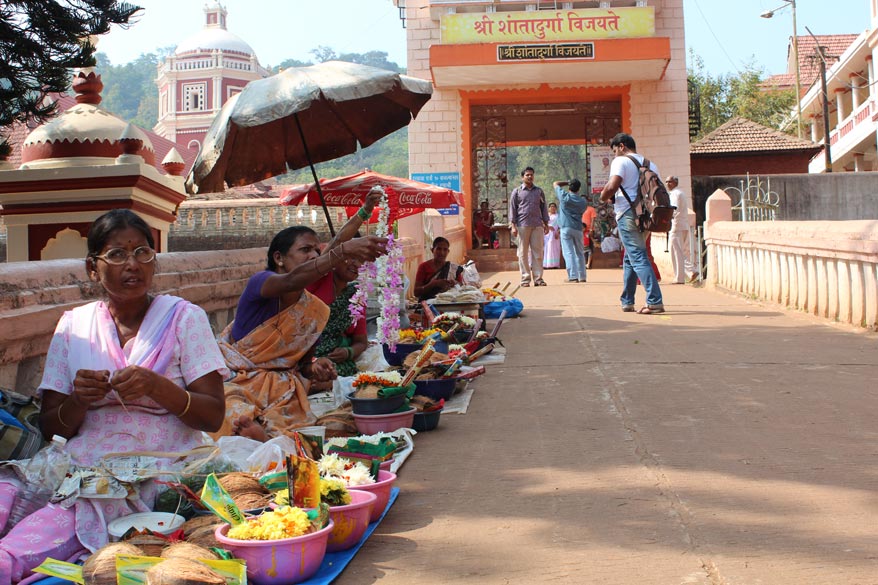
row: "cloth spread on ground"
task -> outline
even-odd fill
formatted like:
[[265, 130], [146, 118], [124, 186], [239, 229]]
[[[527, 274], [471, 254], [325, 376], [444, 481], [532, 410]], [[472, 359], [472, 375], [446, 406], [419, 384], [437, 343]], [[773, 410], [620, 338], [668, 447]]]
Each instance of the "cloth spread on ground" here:
[[304, 381], [297, 369], [300, 361], [317, 340], [329, 316], [329, 308], [311, 293], [304, 291], [298, 302], [255, 328], [243, 339], [233, 342], [230, 337], [231, 325], [220, 335], [219, 344], [228, 366], [236, 375], [225, 384], [226, 416], [222, 427], [213, 438], [232, 434], [234, 420], [245, 415], [262, 424], [270, 437], [288, 433], [295, 428], [313, 424], [315, 418], [310, 409]]

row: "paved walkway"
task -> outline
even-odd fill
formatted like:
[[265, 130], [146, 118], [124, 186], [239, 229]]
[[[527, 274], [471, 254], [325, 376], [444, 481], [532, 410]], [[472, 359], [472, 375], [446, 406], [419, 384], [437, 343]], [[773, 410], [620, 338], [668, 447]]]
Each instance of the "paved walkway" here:
[[[479, 379], [468, 414], [444, 416], [437, 430], [417, 437], [416, 451], [400, 471], [398, 503], [337, 582], [343, 584], [479, 583], [798, 585], [878, 584], [878, 335], [833, 327], [806, 317], [690, 285], [663, 287], [668, 314], [652, 317], [619, 311], [620, 270], [591, 270], [588, 284], [562, 284], [563, 271], [547, 273], [548, 287], [522, 289], [525, 316], [505, 324], [501, 336], [509, 351], [507, 361]], [[515, 273], [483, 275], [488, 282], [518, 280]]]

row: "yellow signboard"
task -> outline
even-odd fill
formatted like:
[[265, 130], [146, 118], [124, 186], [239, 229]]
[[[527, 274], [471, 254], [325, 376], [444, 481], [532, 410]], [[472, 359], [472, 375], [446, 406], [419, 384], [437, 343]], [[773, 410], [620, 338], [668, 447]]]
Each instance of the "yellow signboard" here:
[[440, 24], [442, 44], [471, 44], [499, 42], [558, 41], [575, 41], [614, 38], [651, 37], [655, 35], [655, 17], [654, 6], [605, 9], [547, 10], [523, 12], [466, 13], [442, 15]]

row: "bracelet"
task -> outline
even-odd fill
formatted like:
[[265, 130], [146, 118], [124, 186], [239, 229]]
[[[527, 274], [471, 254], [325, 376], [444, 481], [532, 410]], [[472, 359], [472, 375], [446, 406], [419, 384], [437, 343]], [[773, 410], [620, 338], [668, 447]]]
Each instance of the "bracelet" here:
[[57, 409], [57, 417], [60, 424], [64, 427], [68, 428], [72, 428], [71, 425], [66, 424], [63, 420], [61, 416], [61, 409], [66, 401], [66, 400], [60, 403]]
[[346, 349], [348, 356], [348, 360], [353, 360], [354, 356], [354, 351], [352, 347], [348, 347], [344, 348]]
[[361, 207], [357, 212], [357, 216], [364, 222], [369, 220], [371, 216], [371, 212], [367, 212], [364, 207]]
[[192, 393], [187, 390], [186, 389], [187, 398], [187, 402], [185, 407], [182, 412], [176, 417], [181, 418], [187, 414], [190, 408], [191, 404], [191, 394]]

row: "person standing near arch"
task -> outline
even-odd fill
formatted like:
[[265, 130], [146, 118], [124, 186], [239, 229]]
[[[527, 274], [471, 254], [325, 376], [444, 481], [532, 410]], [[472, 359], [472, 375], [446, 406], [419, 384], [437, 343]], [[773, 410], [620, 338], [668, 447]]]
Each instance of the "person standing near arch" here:
[[547, 286], [542, 277], [543, 271], [543, 251], [544, 237], [549, 231], [549, 218], [545, 195], [542, 189], [534, 184], [534, 168], [526, 167], [521, 173], [522, 183], [511, 192], [509, 206], [509, 216], [511, 235], [518, 238], [518, 256], [522, 287], [529, 287], [532, 279], [534, 286]]

